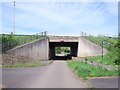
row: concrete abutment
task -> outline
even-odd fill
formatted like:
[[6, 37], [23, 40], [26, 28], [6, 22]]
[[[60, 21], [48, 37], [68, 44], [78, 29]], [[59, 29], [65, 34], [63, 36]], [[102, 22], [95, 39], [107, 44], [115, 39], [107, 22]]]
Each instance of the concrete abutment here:
[[[12, 49], [8, 51], [9, 54], [18, 55], [25, 56], [36, 59], [44, 60], [55, 59], [55, 47], [70, 47], [71, 49], [71, 56], [76, 57], [84, 57], [93, 56], [97, 56], [102, 54], [102, 49], [103, 48], [98, 45], [82, 37], [64, 37], [66, 36], [59, 37], [55, 36], [57, 37], [47, 37], [43, 39], [39, 40], [37, 40], [33, 42], [19, 46]], [[107, 51], [104, 47], [103, 52], [104, 55]], [[61, 40], [62, 38], [62, 42]]]
[[48, 59], [49, 56], [48, 55], [49, 51], [48, 53], [49, 49], [49, 42], [48, 44], [49, 40], [48, 38], [43, 38], [45, 39], [37, 40], [35, 41], [27, 44], [21, 45], [12, 49], [7, 52], [10, 54], [17, 55], [26, 56], [30, 58], [39, 59], [44, 60], [48, 60], [49, 58]]

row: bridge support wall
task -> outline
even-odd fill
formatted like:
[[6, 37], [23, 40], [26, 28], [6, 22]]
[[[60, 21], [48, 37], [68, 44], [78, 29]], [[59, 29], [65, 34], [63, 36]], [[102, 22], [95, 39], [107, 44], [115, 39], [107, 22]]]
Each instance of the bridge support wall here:
[[[45, 38], [41, 40], [37, 40], [28, 44], [25, 44], [12, 49], [7, 52], [14, 55], [28, 56], [27, 57], [36, 59], [47, 60], [55, 57], [55, 47], [59, 46], [63, 47], [61, 46], [66, 46], [71, 48], [71, 52], [72, 56], [79, 57], [97, 56], [102, 54], [102, 47], [82, 37], [78, 37], [80, 38], [75, 39], [73, 43], [71, 40], [73, 39], [70, 40], [70, 38], [68, 42], [67, 40], [64, 42], [58, 42], [58, 39], [55, 43], [55, 39], [54, 42], [50, 42], [50, 38]], [[103, 54], [104, 54], [108, 51], [105, 49], [103, 49]]]
[[48, 46], [49, 42], [48, 38], [43, 38], [45, 39], [35, 41], [28, 44], [25, 44], [12, 49], [7, 52], [10, 54], [17, 55], [26, 56], [30, 58], [38, 59], [43, 60], [48, 60], [49, 58], [48, 54], [49, 50], [49, 44]]
[[[102, 47], [86, 39], [82, 37], [80, 37], [78, 41], [79, 42], [78, 45], [78, 55], [76, 56], [81, 57], [94, 56], [102, 55]], [[103, 52], [104, 55], [107, 51], [104, 47]]]

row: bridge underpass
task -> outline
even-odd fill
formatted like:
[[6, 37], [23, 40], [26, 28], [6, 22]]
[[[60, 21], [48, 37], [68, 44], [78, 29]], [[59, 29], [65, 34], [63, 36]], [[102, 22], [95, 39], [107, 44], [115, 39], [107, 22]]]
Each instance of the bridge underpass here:
[[96, 44], [88, 40], [83, 37], [79, 37], [67, 36], [50, 36], [43, 39], [39, 40], [37, 40], [35, 41], [27, 44], [21, 45], [12, 49], [7, 52], [10, 54], [23, 56], [27, 56], [27, 57], [41, 60], [58, 59], [67, 59], [67, 57], [57, 57], [55, 53], [55, 48], [58, 47], [69, 47], [70, 49], [70, 56], [73, 57], [82, 57], [97, 56], [102, 55], [102, 51], [104, 55], [107, 51], [105, 48], [103, 48]]
[[[56, 60], [64, 60], [71, 59], [71, 57], [77, 57], [78, 47], [78, 42], [49, 42], [49, 59]], [[56, 56], [55, 49], [57, 47], [69, 47], [70, 49], [70, 55], [66, 56]]]

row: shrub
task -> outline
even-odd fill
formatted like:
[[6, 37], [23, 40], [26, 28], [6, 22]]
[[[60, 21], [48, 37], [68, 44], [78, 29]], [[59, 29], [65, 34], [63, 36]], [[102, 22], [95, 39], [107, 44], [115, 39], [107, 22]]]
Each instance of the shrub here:
[[12, 35], [2, 35], [2, 44], [1, 42], [2, 46], [2, 51], [3, 53], [12, 48], [16, 46], [17, 46], [18, 43], [14, 36], [15, 35], [10, 34]]

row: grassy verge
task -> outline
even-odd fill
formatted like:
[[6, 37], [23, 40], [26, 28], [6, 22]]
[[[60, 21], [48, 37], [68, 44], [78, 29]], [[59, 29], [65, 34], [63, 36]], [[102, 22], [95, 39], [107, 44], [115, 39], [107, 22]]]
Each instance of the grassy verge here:
[[102, 64], [109, 65], [116, 67], [118, 67], [118, 65], [113, 62], [116, 60], [110, 60], [113, 58], [111, 58], [106, 55], [105, 56], [104, 55], [102, 60], [102, 57], [102, 56], [89, 57], [87, 57], [88, 62], [89, 61], [92, 61], [97, 62]]
[[91, 77], [95, 77], [108, 76], [118, 76], [118, 71], [117, 71], [113, 70], [115, 71], [111, 70], [109, 71], [106, 69], [104, 69], [100, 67], [96, 67], [91, 65], [89, 65], [83, 62], [77, 61], [68, 61], [68, 66], [75, 71], [75, 72], [78, 76], [84, 78], [82, 79], [87, 79]]
[[52, 63], [52, 61], [48, 61], [48, 63], [38, 62], [25, 63], [23, 64], [24, 63], [19, 63], [11, 65], [4, 65], [1, 67], [6, 68], [17, 68], [28, 67], [32, 67], [43, 66], [50, 65], [48, 64]]

